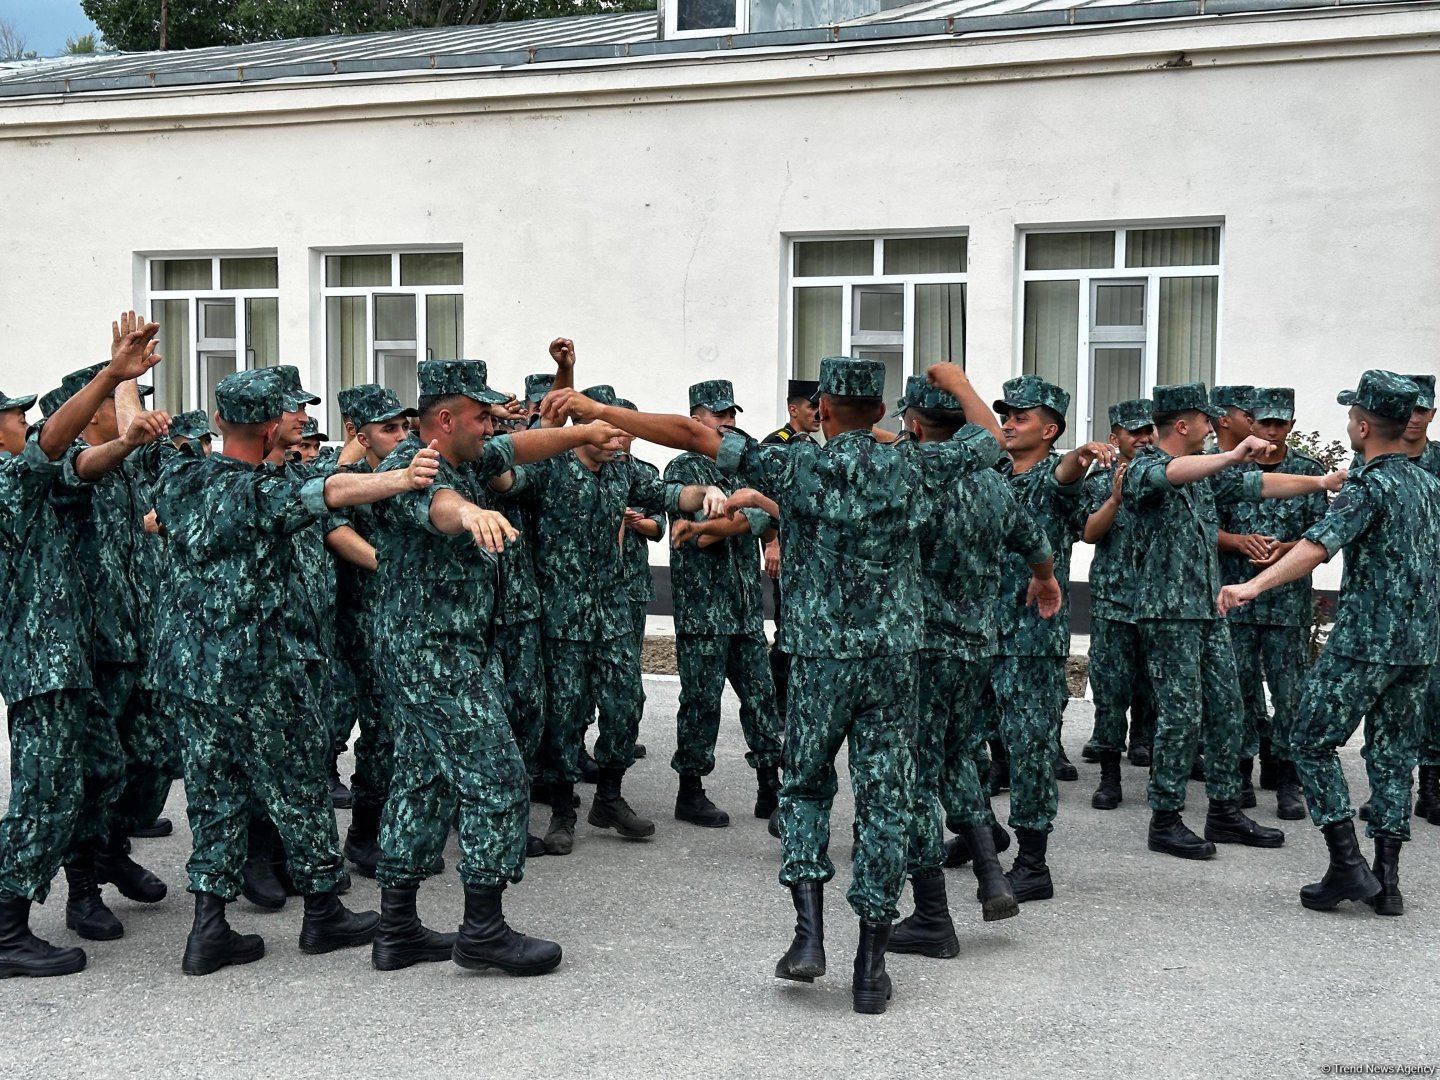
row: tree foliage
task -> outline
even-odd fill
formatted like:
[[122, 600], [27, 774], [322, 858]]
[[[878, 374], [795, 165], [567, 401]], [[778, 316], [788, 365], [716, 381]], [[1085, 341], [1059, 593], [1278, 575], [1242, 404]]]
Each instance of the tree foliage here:
[[166, 48], [178, 49], [237, 44], [280, 39], [428, 27], [454, 26], [605, 12], [654, 10], [655, 0], [170, 0], [162, 5], [162, 0], [81, 0], [84, 13], [96, 24], [108, 46], [129, 52], [160, 48], [162, 6], [166, 7]]
[[27, 42], [22, 32], [8, 19], [0, 18], [0, 62], [36, 58], [38, 54], [27, 47]]

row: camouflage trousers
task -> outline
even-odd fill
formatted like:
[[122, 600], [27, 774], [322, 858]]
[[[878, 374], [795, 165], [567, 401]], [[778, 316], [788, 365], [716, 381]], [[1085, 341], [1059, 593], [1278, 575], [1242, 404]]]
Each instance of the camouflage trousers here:
[[677, 714], [677, 746], [670, 767], [682, 775], [704, 776], [712, 772], [715, 764], [714, 752], [721, 719], [721, 698], [727, 677], [740, 701], [740, 726], [748, 748], [745, 761], [753, 769], [776, 767], [781, 762], [780, 726], [763, 633], [728, 635], [676, 634], [677, 665], [680, 679], [680, 693]]
[[1237, 800], [1240, 787], [1238, 761], [1243, 728], [1243, 717], [1228, 623], [1218, 620], [1143, 620], [1139, 622], [1146, 672], [1156, 698], [1157, 720], [1148, 793], [1151, 810], [1178, 811], [1184, 807], [1187, 784], [1197, 746], [1202, 734], [1206, 751], [1206, 791], [1210, 800]]
[[907, 834], [907, 877], [932, 877], [941, 873], [944, 857], [940, 791], [943, 783], [947, 817], [966, 826], [988, 827], [994, 819], [981, 789], [974, 756], [976, 707], [991, 672], [992, 658], [973, 660], [956, 657], [941, 651], [923, 651], [918, 656], [918, 713], [915, 743], [915, 774], [911, 794]]
[[999, 655], [994, 658], [988, 695], [993, 698], [999, 736], [1010, 758], [1010, 827], [1049, 833], [1058, 808], [1058, 789], [1053, 768], [1058, 753], [1060, 724], [1067, 699], [1064, 657]]
[[1336, 751], [1367, 718], [1370, 738], [1364, 752], [1371, 791], [1371, 817], [1366, 834], [1410, 839], [1410, 794], [1417, 753], [1417, 726], [1430, 673], [1429, 667], [1376, 664], [1342, 656], [1326, 649], [1311, 668], [1305, 680], [1291, 738], [1295, 762], [1314, 825], [1321, 826], [1353, 817], [1347, 786]]
[[241, 704], [224, 706], [190, 701], [185, 713], [184, 774], [193, 850], [187, 865], [191, 892], [208, 892], [230, 900], [238, 896], [252, 811], [258, 809], [270, 818], [284, 843], [290, 876], [301, 893], [333, 892], [343, 876], [335, 818], [325, 777], [330, 734], [317, 719], [304, 676], [299, 676], [259, 687]]
[[599, 709], [599, 734], [595, 746], [595, 758], [600, 767], [627, 769], [634, 763], [634, 747], [645, 700], [633, 631], [602, 641], [576, 641], [544, 637], [543, 656], [547, 687], [546, 714], [547, 724], [541, 746], [539, 778], [543, 783], [579, 782], [578, 755], [592, 711]]
[[111, 718], [123, 752], [124, 766], [122, 785], [110, 811], [108, 826], [111, 832], [127, 835], [136, 828], [152, 823], [162, 812], [173, 778], [181, 773], [178, 733], [156, 701], [156, 695], [141, 686], [143, 664], [113, 664], [101, 662], [95, 666], [96, 693], [102, 708]]
[[383, 807], [389, 792], [394, 766], [394, 736], [390, 715], [398, 707], [388, 696], [383, 678], [377, 673], [376, 666], [381, 660], [374, 655], [362, 635], [347, 641], [343, 634], [337, 648], [349, 670], [348, 678], [354, 694], [351, 715], [358, 726], [358, 734], [354, 743], [354, 770], [350, 779], [355, 807]]
[[[1240, 753], [1241, 759], [1252, 758], [1258, 753], [1261, 738], [1269, 738], [1275, 759], [1291, 761], [1289, 741], [1306, 669], [1310, 665], [1308, 628], [1298, 626], [1258, 625], [1231, 621], [1229, 625], [1244, 711], [1245, 724]], [[1269, 686], [1274, 716], [1266, 708], [1265, 685]]]
[[1440, 662], [1432, 666], [1422, 709], [1422, 718], [1420, 726], [1419, 764], [1429, 766], [1440, 766]]
[[778, 822], [784, 859], [778, 880], [786, 886], [805, 881], [828, 882], [836, 870], [828, 854], [831, 810], [838, 785], [834, 761], [842, 744], [848, 742], [857, 838], [851, 884], [847, 897], [853, 910], [863, 921], [892, 922], [898, 918], [897, 903], [905, 884], [906, 838], [914, 765], [916, 656], [910, 655], [856, 659], [793, 657], [785, 734]]
[[1155, 703], [1150, 681], [1144, 676], [1140, 632], [1135, 624], [1095, 616], [1092, 620], [1088, 671], [1094, 702], [1095, 721], [1090, 747], [1099, 752], [1122, 752], [1126, 750], [1127, 716], [1129, 712], [1129, 743], [1149, 744], [1153, 741], [1155, 726]]
[[83, 780], [81, 805], [73, 826], [66, 854], [66, 863], [88, 850], [92, 851], [104, 845], [110, 836], [112, 810], [124, 787], [126, 776], [126, 754], [117, 729], [117, 718], [112, 710], [121, 708], [136, 684], [129, 671], [119, 671], [119, 680], [115, 679], [117, 665], [98, 665], [94, 667], [95, 689], [88, 697], [88, 706], [79, 746], [79, 754]]
[[91, 707], [91, 690], [64, 690], [22, 699], [8, 704], [11, 785], [7, 812], [0, 822], [0, 898], [45, 901], [51, 881], [61, 865], [81, 810], [84, 788], [81, 748]]
[[495, 627], [494, 648], [500, 659], [506, 694], [506, 711], [515, 741], [521, 752], [528, 775], [534, 775], [545, 722], [546, 689], [540, 621], [536, 619], [513, 624], [500, 624]]
[[460, 879], [469, 886], [493, 887], [520, 881], [523, 875], [530, 782], [506, 714], [505, 696], [497, 662], [491, 671], [468, 678], [454, 696], [407, 703], [392, 715], [396, 730], [394, 783], [381, 820], [380, 844], [383, 853], [375, 877], [382, 888], [414, 888], [430, 875], [428, 868], [441, 856], [457, 801], [459, 810]]
[[781, 716], [786, 715], [791, 664], [791, 655], [780, 646], [780, 629], [783, 623], [783, 610], [781, 602], [781, 593], [778, 579], [772, 579], [772, 588], [776, 629], [775, 642], [770, 647], [769, 662], [777, 705]]
[[320, 715], [326, 720], [330, 737], [330, 749], [332, 756], [337, 758], [345, 751], [361, 712], [362, 690], [365, 674], [360, 668], [369, 661], [362, 652], [337, 649], [336, 656], [315, 666], [322, 671], [317, 675], [316, 691], [321, 707]]

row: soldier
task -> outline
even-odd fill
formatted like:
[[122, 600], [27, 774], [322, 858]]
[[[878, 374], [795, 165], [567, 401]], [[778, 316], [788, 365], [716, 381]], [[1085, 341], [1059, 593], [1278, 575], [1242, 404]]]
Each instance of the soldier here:
[[[1422, 711], [1419, 747], [1419, 777], [1415, 816], [1422, 818], [1432, 825], [1440, 825], [1440, 663], [1433, 668]], [[1440, 477], [1440, 443], [1428, 439], [1428, 430], [1436, 414], [1435, 390], [1436, 376], [1432, 374], [1412, 375], [1406, 376], [1417, 385], [1419, 393], [1404, 435], [1407, 456], [1422, 469], [1434, 476]]]
[[[1308, 575], [1230, 613], [1229, 622], [1244, 710], [1244, 733], [1241, 750], [1242, 804], [1253, 804], [1253, 789], [1246, 800], [1255, 753], [1260, 752], [1263, 772], [1270, 765], [1270, 785], [1276, 792], [1277, 817], [1293, 821], [1305, 817], [1299, 782], [1290, 754], [1288, 740], [1304, 671], [1309, 665], [1309, 634], [1313, 619], [1312, 581]], [[1222, 581], [1238, 585], [1281, 558], [1327, 513], [1327, 498], [1322, 491], [1298, 499], [1237, 502], [1220, 509]], [[1294, 391], [1290, 388], [1253, 388], [1249, 399], [1254, 434], [1267, 441], [1273, 449], [1256, 457], [1254, 466], [1264, 473], [1324, 476], [1327, 470], [1320, 462], [1285, 445], [1294, 424]], [[1264, 684], [1269, 686], [1274, 709], [1273, 719], [1267, 712]], [[1233, 541], [1227, 548], [1226, 533]]]
[[[546, 373], [537, 373], [526, 376], [524, 384], [525, 393], [521, 403], [524, 409], [523, 414], [528, 427], [539, 426], [539, 404], [555, 383], [555, 375]], [[573, 357], [573, 348], [569, 355]]]
[[[639, 662], [643, 656], [647, 608], [655, 599], [654, 581], [649, 561], [649, 546], [664, 538], [665, 514], [648, 512], [642, 507], [626, 507], [618, 539], [624, 570], [627, 597], [631, 604], [632, 627], [632, 648]], [[630, 462], [643, 473], [657, 480], [660, 475], [659, 468], [632, 455], [633, 437], [622, 434], [617, 459]], [[633, 402], [616, 397], [615, 405], [635, 412], [638, 408]], [[633, 754], [637, 760], [646, 757], [646, 745], [637, 741]], [[644, 701], [643, 687], [640, 695]]]
[[[1440, 482], [1409, 461], [1405, 432], [1420, 391], [1415, 382], [1389, 371], [1371, 370], [1363, 373], [1356, 390], [1342, 392], [1336, 400], [1349, 407], [1348, 436], [1364, 463], [1354, 470], [1325, 515], [1281, 560], [1246, 583], [1225, 587], [1217, 603], [1222, 612], [1253, 601], [1266, 591], [1300, 579], [1344, 548], [1345, 567], [1335, 624], [1319, 658], [1306, 677], [1290, 742], [1313, 822], [1323, 830], [1331, 861], [1321, 881], [1300, 889], [1302, 906], [1327, 911], [1345, 900], [1365, 900], [1380, 914], [1399, 915], [1404, 911], [1398, 878], [1400, 845], [1409, 838], [1409, 799], [1421, 708], [1440, 639]], [[1370, 780], [1372, 815], [1366, 833], [1376, 841], [1373, 870], [1358, 851], [1348, 790], [1336, 752], [1367, 716], [1371, 731], [1365, 766]]]
[[[705, 827], [727, 827], [730, 816], [708, 799], [701, 782], [714, 768], [723, 689], [727, 677], [739, 698], [741, 726], [748, 750], [745, 761], [757, 774], [756, 818], [768, 819], [778, 806], [780, 742], [775, 690], [766, 654], [761, 561], [757, 538], [774, 528], [774, 521], [761, 509], [747, 508], [732, 517], [708, 520], [693, 515], [673, 518], [671, 575], [675, 622], [677, 663], [681, 685], [677, 719], [677, 747], [670, 766], [680, 775], [675, 818]], [[734, 431], [738, 406], [729, 380], [708, 380], [689, 387], [690, 417], [721, 435]], [[663, 476], [668, 483], [717, 487], [731, 497], [740, 486], [706, 456], [688, 451], [671, 460]]]
[[217, 436], [203, 410], [196, 409], [172, 416], [169, 431], [170, 440], [174, 449], [179, 450], [186, 443], [197, 443], [197, 456], [208, 456], [212, 449], [213, 439]]
[[[835, 755], [848, 738], [859, 835], [849, 899], [861, 922], [852, 991], [856, 1012], [883, 1013], [892, 990], [884, 959], [905, 875], [904, 838], [913, 768], [914, 710], [921, 588], [917, 536], [940, 490], [999, 459], [998, 425], [987, 416], [989, 430], [969, 423], [944, 444], [880, 443], [871, 430], [884, 415], [884, 365], [874, 360], [827, 358], [822, 361], [820, 419], [827, 438], [824, 450], [812, 443], [766, 448], [735, 431], [724, 436], [689, 417], [634, 414], [563, 393], [547, 398], [545, 413], [610, 421], [649, 441], [717, 458], [719, 465], [778, 501], [784, 526], [785, 644], [794, 658], [786, 728], [779, 820], [785, 859], [779, 880], [790, 888], [797, 913], [796, 937], [775, 970], [778, 977], [808, 982], [825, 973], [822, 909], [823, 884], [835, 873], [828, 854], [830, 806], [836, 789]], [[984, 407], [959, 366], [941, 363], [929, 369], [930, 380], [956, 397], [968, 416], [984, 416]]]
[[813, 441], [812, 435], [820, 430], [820, 422], [818, 414], [819, 382], [812, 380], [793, 380], [788, 380], [786, 405], [789, 419], [781, 428], [762, 439], [762, 445], [789, 444], [792, 440]]
[[1130, 713], [1130, 759], [1135, 764], [1149, 766], [1155, 719], [1153, 694], [1148, 680], [1142, 677], [1141, 643], [1134, 613], [1135, 562], [1133, 512], [1122, 496], [1125, 475], [1138, 449], [1151, 444], [1154, 434], [1151, 399], [1133, 399], [1109, 406], [1110, 440], [1119, 454], [1114, 467], [1095, 471], [1085, 480], [1084, 494], [1087, 517], [1082, 538], [1095, 546], [1090, 572], [1091, 600], [1091, 637], [1089, 653], [1089, 676], [1094, 698], [1095, 720], [1091, 742], [1101, 767], [1101, 781], [1091, 800], [1095, 809], [1115, 809], [1123, 799], [1119, 762], [1125, 747], [1127, 709]]
[[57, 408], [35, 435], [28, 435], [25, 413], [36, 401], [33, 395], [14, 397], [0, 393], [0, 579], [6, 599], [0, 619], [0, 690], [7, 707], [11, 756], [9, 805], [0, 827], [0, 976], [64, 976], [84, 969], [87, 955], [80, 948], [57, 948], [30, 932], [29, 916], [32, 903], [46, 899], [50, 882], [63, 861], [81, 806], [83, 788], [82, 745], [87, 725], [87, 700], [93, 687], [88, 629], [77, 613], [84, 607], [84, 592], [59, 520], [49, 502], [52, 485], [63, 472], [116, 464], [134, 448], [125, 442], [163, 431], [162, 417], [155, 414], [130, 426], [121, 446], [96, 446], [73, 455], [72, 444], [117, 386], [137, 378], [161, 360], [153, 353], [157, 324], [144, 324], [117, 340], [108, 366]]
[[[1231, 451], [1203, 454], [1204, 441], [1222, 410], [1208, 402], [1203, 383], [1157, 386], [1152, 393], [1157, 442], [1138, 451], [1126, 474], [1122, 496], [1136, 514], [1137, 583], [1133, 600], [1147, 674], [1156, 695], [1157, 723], [1148, 796], [1152, 814], [1148, 837], [1149, 849], [1195, 860], [1214, 856], [1216, 842], [1275, 848], [1284, 844], [1284, 832], [1255, 823], [1240, 811], [1238, 759], [1243, 715], [1227, 623], [1216, 615], [1213, 599], [1220, 590], [1217, 507], [1243, 499], [1292, 498], [1339, 487], [1343, 472], [1320, 478], [1233, 469], [1272, 448], [1265, 440], [1249, 435]], [[1205, 775], [1209, 804], [1203, 841], [1179, 817], [1203, 719], [1204, 743], [1211, 752]]]
[[1230, 452], [1253, 433], [1254, 417], [1251, 407], [1251, 401], [1256, 387], [1249, 385], [1215, 385], [1209, 392], [1210, 405], [1220, 413], [1214, 418], [1213, 431], [1216, 449], [1222, 452]]
[[305, 898], [299, 948], [313, 954], [369, 942], [379, 916], [347, 911], [336, 895], [344, 874], [325, 778], [328, 736], [314, 721], [313, 688], [283, 612], [294, 604], [286, 573], [292, 534], [339, 507], [374, 501], [432, 482], [436, 466], [434, 454], [419, 458], [409, 470], [384, 477], [334, 475], [301, 481], [262, 464], [274, 447], [283, 411], [295, 411], [284, 376], [272, 368], [229, 375], [216, 386], [217, 423], [224, 440], [223, 453], [171, 463], [160, 485], [156, 511], [169, 540], [170, 603], [158, 607], [155, 639], [169, 644], [151, 654], [151, 676], [184, 700], [185, 737], [184, 768], [193, 851], [187, 866], [196, 911], [181, 967], [186, 974], [205, 975], [229, 964], [251, 963], [264, 955], [263, 939], [230, 930], [224, 906], [239, 893], [251, 806], [262, 806], [282, 836], [290, 878]]
[[1008, 876], [1018, 902], [1053, 898], [1053, 883], [1046, 860], [1049, 836], [1058, 807], [1057, 781], [1078, 778], [1058, 739], [1068, 694], [1064, 667], [1069, 654], [1068, 580], [1071, 552], [1085, 525], [1081, 483], [1091, 463], [1110, 464], [1116, 450], [1109, 443], [1089, 442], [1062, 456], [1052, 449], [1064, 430], [1070, 398], [1065, 390], [1032, 374], [1008, 380], [992, 409], [1000, 416], [1007, 456], [999, 466], [1019, 504], [1046, 533], [1063, 599], [1059, 615], [1048, 619], [1026, 603], [1033, 571], [1023, 557], [1012, 552], [1002, 556], [1002, 583], [999, 598], [999, 636], [989, 693], [1008, 761], [1011, 791], [1009, 823], [1016, 833], [1018, 852]]
[[[938, 799], [942, 771], [954, 805], [948, 808], [974, 861], [985, 922], [1018, 915], [1016, 896], [999, 868], [992, 829], [994, 820], [974, 763], [974, 715], [993, 663], [1001, 575], [996, 553], [1003, 548], [1020, 556], [1033, 570], [1026, 601], [1037, 605], [1043, 617], [1053, 617], [1061, 607], [1060, 587], [1055, 580], [1049, 543], [1040, 527], [1018, 506], [1004, 479], [994, 470], [982, 470], [941, 491], [919, 535], [924, 629], [918, 660], [919, 710], [916, 744], [916, 769], [907, 828], [907, 869], [916, 903], [914, 913], [894, 926], [888, 951], [944, 958], [958, 955], [959, 947], [948, 908], [943, 873], [944, 853]], [[923, 443], [944, 443], [966, 424], [959, 402], [918, 375], [910, 377], [899, 410], [909, 436]]]
[[318, 418], [308, 416], [301, 430], [301, 439], [294, 449], [299, 465], [316, 466], [322, 450], [322, 444], [328, 441], [329, 436], [320, 430]]
[[[492, 406], [507, 400], [488, 386], [486, 364], [468, 360], [427, 360], [419, 363], [419, 436], [406, 439], [380, 465], [380, 475], [395, 475], [423, 458], [427, 444], [440, 454], [439, 474], [431, 487], [413, 491], [378, 508], [380, 603], [385, 611], [407, 610], [408, 617], [380, 620], [373, 626], [375, 655], [385, 659], [396, 728], [394, 778], [381, 825], [382, 856], [376, 871], [383, 912], [371, 956], [376, 969], [389, 970], [447, 958], [468, 969], [497, 968], [513, 975], [540, 975], [558, 966], [562, 949], [556, 943], [519, 934], [507, 925], [502, 911], [502, 891], [523, 877], [528, 784], [524, 763], [509, 724], [498, 656], [493, 651], [493, 618], [499, 590], [497, 553], [519, 536], [502, 515], [485, 507], [484, 482], [521, 462], [530, 462], [582, 445], [609, 445], [619, 433], [605, 426], [493, 436]], [[465, 892], [465, 916], [457, 937], [425, 929], [416, 915], [416, 890], [444, 846], [457, 796], [459, 805], [460, 876]]]

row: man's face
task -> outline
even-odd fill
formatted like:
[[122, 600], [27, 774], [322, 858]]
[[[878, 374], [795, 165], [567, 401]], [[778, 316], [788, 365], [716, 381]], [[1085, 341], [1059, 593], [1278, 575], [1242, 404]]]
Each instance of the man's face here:
[[383, 460], [403, 441], [408, 433], [408, 420], [404, 416], [364, 425], [359, 429], [357, 436], [361, 445], [378, 460]]
[[[617, 451], [596, 447], [590, 444], [586, 444], [578, 448], [577, 453], [584, 454], [592, 463], [601, 464], [612, 461], [617, 457]], [[633, 437], [625, 443], [627, 453]], [[600, 421], [591, 421], [592, 424]]]
[[320, 453], [321, 440], [317, 437], [304, 437], [295, 449], [302, 464], [307, 464], [315, 460]]
[[1253, 428], [1253, 433], [1269, 442], [1282, 445], [1294, 427], [1294, 421], [1275, 418], [1264, 418], [1256, 421]]
[[1041, 447], [1058, 436], [1058, 426], [1046, 418], [1038, 408], [1024, 409], [1010, 409], [1003, 416], [1001, 426], [1006, 450], [1013, 453], [1031, 451]]
[[1362, 442], [1363, 434], [1361, 428], [1362, 420], [1356, 407], [1352, 406], [1349, 411], [1349, 416], [1347, 424], [1347, 435], [1352, 450], [1356, 452], [1363, 452], [1364, 447]]
[[1132, 460], [1138, 448], [1152, 444], [1154, 437], [1154, 427], [1150, 426], [1131, 431], [1123, 427], [1117, 426], [1112, 429], [1110, 441], [1119, 449], [1122, 459], [1128, 462]]
[[296, 412], [288, 412], [282, 413], [278, 433], [276, 439], [277, 445], [288, 449], [296, 446], [301, 442], [303, 429], [309, 419], [305, 408], [303, 404]]
[[1238, 440], [1242, 440], [1253, 433], [1254, 423], [1254, 418], [1252, 414], [1245, 410], [1234, 407], [1230, 407], [1225, 410], [1225, 415], [1219, 419], [1219, 424]]
[[96, 446], [111, 441], [119, 437], [118, 424], [114, 399], [106, 399], [94, 415], [82, 433], [82, 436], [89, 445]]
[[467, 397], [457, 397], [452, 408], [453, 426], [451, 434], [452, 450], [460, 461], [477, 461], [483, 455], [485, 443], [494, 435], [494, 420], [489, 406]]
[[1187, 414], [1177, 426], [1177, 432], [1183, 428], [1184, 448], [1186, 454], [1197, 454], [1203, 450], [1206, 438], [1210, 435], [1213, 429], [1211, 419], [1207, 414], [1200, 412], [1193, 412]]
[[0, 452], [18, 454], [23, 449], [26, 438], [27, 424], [24, 409], [13, 408], [0, 412]]
[[1418, 407], [1413, 409], [1402, 439], [1406, 444], [1422, 448], [1428, 437], [1428, 428], [1436, 414], [1436, 409], [1426, 409]]
[[820, 425], [817, 405], [808, 399], [801, 399], [788, 403], [787, 407], [791, 425], [797, 432], [812, 433], [819, 430]]
[[697, 406], [692, 412], [691, 416], [712, 430], [721, 433], [732, 431], [735, 427], [736, 411], [733, 407], [717, 413], [701, 406]]

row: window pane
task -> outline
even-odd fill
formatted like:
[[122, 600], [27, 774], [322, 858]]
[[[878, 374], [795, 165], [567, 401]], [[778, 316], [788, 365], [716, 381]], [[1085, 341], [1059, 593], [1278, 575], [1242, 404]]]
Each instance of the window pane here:
[[374, 296], [375, 312], [375, 341], [399, 341], [414, 342], [416, 338], [416, 316], [417, 298], [411, 294], [398, 295], [378, 295]]
[[203, 339], [227, 340], [233, 344], [235, 336], [235, 302], [231, 300], [201, 300], [198, 304], [201, 327], [199, 337]]
[[795, 277], [838, 276], [873, 276], [875, 271], [874, 244], [873, 240], [847, 240], [843, 241], [808, 241], [794, 243], [795, 272]]
[[902, 333], [904, 328], [904, 299], [902, 286], [888, 287], [856, 287], [853, 298], [855, 331], [860, 332], [879, 332]]
[[453, 285], [458, 286], [462, 284], [462, 254], [457, 252], [400, 254], [400, 285]]
[[332, 434], [343, 431], [337, 402], [339, 390], [367, 382], [366, 298], [362, 296], [326, 297], [326, 323], [328, 432]]
[[272, 289], [278, 287], [278, 259], [274, 257], [220, 259], [220, 275], [221, 289]]
[[1098, 327], [1133, 327], [1144, 326], [1144, 284], [1097, 284], [1095, 288], [1095, 309], [1092, 325]]
[[858, 348], [852, 351], [857, 358], [877, 360], [885, 365], [884, 399], [888, 407], [880, 425], [888, 430], [899, 431], [901, 426], [901, 418], [889, 416], [893, 408], [892, 403], [900, 399], [904, 392], [903, 355], [900, 350]]
[[278, 341], [278, 298], [252, 298], [244, 301], [246, 333], [246, 366], [252, 368], [276, 366], [279, 362]]
[[1115, 263], [1115, 234], [1111, 231], [1068, 233], [1028, 233], [1025, 240], [1025, 270], [1113, 268]]
[[840, 354], [842, 338], [842, 287], [799, 288], [794, 290], [794, 378], [814, 380], [818, 378], [820, 359]]
[[677, 29], [682, 31], [731, 28], [737, 26], [737, 0], [672, 0], [676, 3]]
[[1025, 373], [1037, 374], [1069, 391], [1072, 401], [1066, 416], [1067, 428], [1058, 445], [1074, 446], [1077, 439], [1074, 398], [1077, 381], [1080, 289], [1078, 281], [1025, 282], [1024, 293], [1023, 364]]
[[891, 275], [925, 273], [964, 273], [966, 266], [967, 240], [965, 236], [886, 239], [883, 246], [884, 274]]
[[426, 297], [427, 357], [431, 359], [453, 359], [462, 357], [463, 319], [463, 298], [459, 296], [432, 296]]
[[215, 389], [219, 382], [236, 371], [236, 357], [232, 351], [201, 352], [198, 357], [203, 389], [203, 406], [208, 416], [212, 416], [216, 410]]
[[1094, 362], [1092, 372], [1092, 399], [1091, 412], [1093, 437], [1099, 439], [1109, 430], [1109, 409], [1112, 404], [1142, 396], [1143, 350], [1139, 348], [1097, 348], [1093, 350]]
[[166, 361], [152, 369], [155, 391], [155, 408], [172, 413], [187, 411], [190, 407], [190, 334], [189, 301], [183, 300], [153, 300], [151, 313], [160, 326], [157, 350]]
[[152, 260], [151, 265], [151, 287], [157, 290], [208, 290], [213, 287], [212, 260], [206, 259]]
[[963, 364], [965, 353], [966, 285], [958, 284], [915, 284], [914, 361], [918, 373], [936, 362], [951, 361]]
[[377, 350], [376, 378], [381, 384], [394, 389], [402, 404], [412, 407], [418, 406], [418, 364], [415, 352], [402, 350], [386, 351]]
[[1160, 280], [1157, 351], [1158, 371], [1157, 380], [1160, 384], [1181, 383], [1193, 381], [1213, 382], [1218, 308], [1218, 276], [1186, 278], [1169, 278]]
[[391, 285], [391, 257], [387, 254], [374, 255], [343, 255], [326, 257], [326, 285], [334, 287], [381, 286]]
[[1212, 226], [1196, 228], [1129, 230], [1126, 237], [1126, 267], [1219, 265], [1220, 227]]

